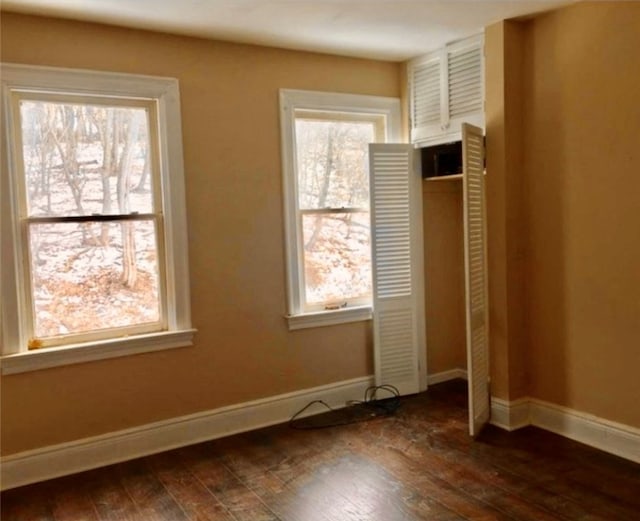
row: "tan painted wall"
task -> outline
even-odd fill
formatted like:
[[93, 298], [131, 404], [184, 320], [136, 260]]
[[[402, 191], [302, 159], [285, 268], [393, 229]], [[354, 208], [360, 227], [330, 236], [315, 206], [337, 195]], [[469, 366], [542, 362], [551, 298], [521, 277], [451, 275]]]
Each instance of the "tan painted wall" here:
[[581, 3], [538, 18], [529, 24], [524, 56], [525, 72], [525, 152], [524, 159], [527, 229], [527, 321], [529, 338], [528, 361], [532, 396], [640, 428], [640, 2]]
[[492, 395], [512, 400], [525, 396], [527, 392], [527, 376], [525, 356], [527, 343], [524, 305], [525, 291], [524, 278], [525, 244], [523, 200], [523, 83], [522, 56], [524, 41], [524, 24], [512, 21], [502, 21], [485, 29], [485, 58], [487, 175], [486, 179], [489, 269], [491, 368]]
[[465, 301], [463, 231], [462, 181], [423, 181], [423, 198], [425, 265], [425, 303], [427, 342], [427, 367], [430, 375], [458, 368], [466, 369]]
[[396, 64], [231, 44], [88, 24], [2, 13], [1, 55], [2, 61], [43, 65], [106, 70], [177, 77], [180, 81], [190, 246], [190, 260], [193, 321], [199, 332], [193, 347], [2, 377], [2, 453], [8, 454], [271, 395], [372, 374], [370, 323], [358, 323], [288, 333], [285, 322], [285, 279], [278, 101], [279, 87], [394, 96], [400, 96], [400, 65]]
[[508, 317], [506, 243], [506, 180], [507, 170], [505, 158], [505, 105], [504, 21], [485, 28], [485, 116], [486, 150], [486, 201], [488, 266], [489, 284], [490, 338], [490, 359], [491, 391], [493, 395], [503, 399], [509, 399], [508, 355]]
[[486, 74], [487, 176], [491, 318], [491, 370], [493, 395], [511, 400], [528, 395], [633, 426], [640, 427], [640, 378], [640, 217], [640, 106], [638, 99], [640, 81], [640, 2], [585, 2], [522, 22], [505, 21], [485, 29]]

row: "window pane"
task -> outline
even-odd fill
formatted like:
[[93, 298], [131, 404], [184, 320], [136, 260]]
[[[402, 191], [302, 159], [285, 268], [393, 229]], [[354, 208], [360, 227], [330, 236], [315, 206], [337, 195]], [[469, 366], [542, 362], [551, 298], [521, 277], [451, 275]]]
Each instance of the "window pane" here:
[[306, 304], [333, 303], [341, 304], [347, 300], [371, 295], [370, 228], [368, 212], [351, 213], [311, 214], [303, 215], [303, 226], [305, 286]]
[[135, 213], [149, 213], [153, 211], [150, 168], [149, 126], [146, 108], [137, 108], [21, 100], [20, 105], [25, 182], [29, 216], [47, 216]]
[[295, 118], [299, 207], [305, 209], [356, 207], [369, 208], [368, 148], [368, 144], [375, 141], [375, 127], [373, 122], [315, 120]]
[[129, 221], [116, 223], [81, 223], [32, 224], [29, 229], [34, 309], [34, 334], [39, 338], [157, 322], [160, 318], [158, 262], [155, 227], [153, 221]]

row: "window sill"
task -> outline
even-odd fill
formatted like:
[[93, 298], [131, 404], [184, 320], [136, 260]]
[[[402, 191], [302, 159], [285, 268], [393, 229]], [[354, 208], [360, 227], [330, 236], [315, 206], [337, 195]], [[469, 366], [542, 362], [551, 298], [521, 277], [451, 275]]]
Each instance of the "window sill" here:
[[194, 328], [185, 330], [156, 333], [142, 335], [66, 346], [49, 348], [7, 355], [0, 357], [1, 373], [5, 375], [34, 371], [47, 368], [112, 358], [149, 352], [189, 346], [193, 345], [193, 337], [196, 331]]
[[358, 307], [348, 308], [332, 311], [325, 311], [286, 316], [289, 328], [289, 330], [293, 330], [320, 327], [346, 323], [370, 320], [372, 319], [372, 306], [360, 306]]

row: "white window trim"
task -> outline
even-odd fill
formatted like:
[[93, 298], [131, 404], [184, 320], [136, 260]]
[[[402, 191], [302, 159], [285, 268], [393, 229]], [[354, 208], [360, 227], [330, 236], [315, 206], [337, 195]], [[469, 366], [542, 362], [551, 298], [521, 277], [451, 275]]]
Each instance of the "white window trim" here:
[[304, 312], [302, 305], [302, 278], [300, 273], [302, 252], [299, 251], [298, 227], [296, 223], [298, 213], [297, 200], [297, 183], [295, 165], [295, 110], [309, 110], [322, 112], [361, 113], [384, 116], [386, 120], [386, 143], [401, 143], [401, 106], [399, 98], [284, 89], [279, 92], [280, 102], [281, 148], [283, 175], [285, 231], [285, 247], [287, 270], [287, 321], [290, 330], [332, 325], [372, 319], [372, 305], [346, 307], [339, 310]]
[[[2, 374], [8, 374], [125, 355], [192, 345], [194, 330], [191, 326], [188, 262], [188, 247], [179, 89], [177, 79], [116, 73], [10, 64], [2, 63], [0, 67], [3, 118], [1, 139], [2, 171], [0, 190], [1, 215], [0, 230], [3, 238], [10, 237], [14, 240], [3, 240], [0, 254], [1, 336], [3, 349], [0, 364]], [[19, 224], [14, 207], [16, 203], [16, 186], [11, 180], [10, 170], [13, 160], [8, 138], [10, 93], [12, 89], [24, 89], [67, 92], [93, 95], [156, 99], [158, 106], [160, 153], [160, 173], [162, 185], [166, 274], [167, 316], [167, 331], [84, 343], [40, 350], [27, 351], [25, 314], [19, 312], [24, 293], [20, 271], [22, 267]]]

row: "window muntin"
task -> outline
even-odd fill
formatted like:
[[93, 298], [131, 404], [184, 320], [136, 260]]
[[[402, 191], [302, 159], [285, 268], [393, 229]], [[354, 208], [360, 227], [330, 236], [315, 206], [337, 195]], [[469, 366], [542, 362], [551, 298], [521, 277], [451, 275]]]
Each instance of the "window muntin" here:
[[385, 117], [358, 113], [334, 113], [326, 111], [296, 110], [295, 115], [295, 143], [297, 194], [297, 203], [301, 233], [299, 234], [302, 268], [301, 300], [305, 311], [341, 309], [349, 305], [368, 305], [371, 300], [371, 269], [369, 203], [368, 144], [385, 138]]
[[13, 90], [12, 94], [13, 124], [10, 130], [16, 158], [14, 176], [16, 182], [23, 260], [21, 271], [26, 312], [24, 318], [29, 349], [166, 330], [164, 272], [162, 205], [158, 166], [158, 131], [157, 108], [154, 100]]

